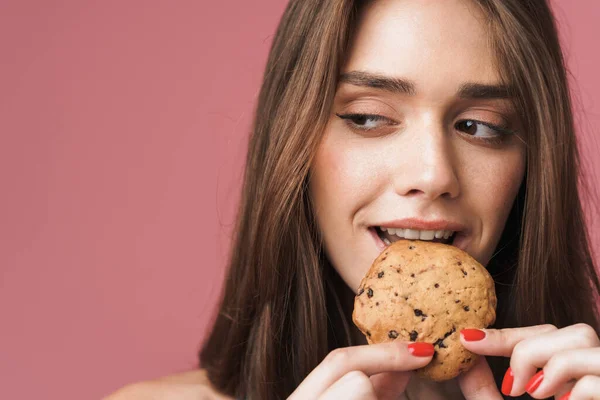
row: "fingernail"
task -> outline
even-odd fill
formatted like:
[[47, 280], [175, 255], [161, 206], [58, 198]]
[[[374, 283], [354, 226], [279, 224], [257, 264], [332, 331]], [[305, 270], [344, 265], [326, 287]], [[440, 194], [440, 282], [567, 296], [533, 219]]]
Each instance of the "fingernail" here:
[[507, 370], [503, 379], [501, 390], [504, 395], [509, 396], [512, 390], [513, 383], [514, 379], [513, 373], [511, 368], [509, 367]]
[[572, 392], [569, 392], [567, 393], [560, 398], [559, 400], [569, 400], [571, 393]]
[[434, 352], [434, 348], [432, 344], [428, 343], [420, 342], [415, 342], [417, 343], [412, 343], [407, 346], [409, 351], [413, 356], [420, 357], [428, 357], [433, 356]]
[[466, 341], [470, 342], [475, 341], [479, 341], [485, 338], [487, 334], [483, 331], [478, 329], [464, 329], [460, 331], [460, 332], [464, 339]]
[[545, 371], [541, 370], [533, 376], [529, 381], [527, 384], [526, 388], [526, 392], [530, 394], [531, 394], [538, 388], [542, 381], [544, 377], [544, 372]]

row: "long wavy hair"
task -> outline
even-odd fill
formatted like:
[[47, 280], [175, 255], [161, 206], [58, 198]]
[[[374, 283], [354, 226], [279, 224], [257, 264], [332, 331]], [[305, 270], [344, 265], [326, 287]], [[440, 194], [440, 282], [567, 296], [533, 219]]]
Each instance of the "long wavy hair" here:
[[[348, 317], [342, 310], [341, 299], [344, 289], [340, 277], [326, 260], [307, 189], [311, 164], [329, 116], [340, 73], [364, 0], [291, 0], [284, 12], [272, 44], [257, 105], [249, 143], [241, 199], [225, 282], [211, 330], [199, 353], [199, 361], [216, 389], [231, 396], [270, 400], [285, 398], [332, 349], [352, 345]], [[580, 165], [566, 70], [551, 9], [545, 0], [475, 0], [487, 18], [490, 39], [502, 79], [513, 91], [512, 95], [526, 134], [526, 174], [493, 258], [487, 266], [495, 280], [499, 303], [495, 327], [514, 327], [548, 323], [561, 327], [580, 322], [588, 323], [598, 331], [597, 301], [600, 287], [591, 255], [581, 200]], [[508, 365], [508, 359], [491, 358], [489, 361], [498, 383]]]

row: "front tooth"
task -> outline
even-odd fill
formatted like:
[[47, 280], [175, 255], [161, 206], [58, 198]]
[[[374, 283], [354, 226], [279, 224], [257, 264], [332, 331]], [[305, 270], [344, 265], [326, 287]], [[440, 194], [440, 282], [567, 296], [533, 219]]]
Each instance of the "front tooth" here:
[[396, 233], [396, 229], [392, 228], [388, 228], [387, 230], [390, 235], [395, 235]]
[[445, 231], [444, 234], [444, 239], [448, 239], [452, 234], [452, 231]]
[[425, 230], [420, 232], [420, 236], [419, 239], [422, 240], [433, 240], [434, 238], [435, 232], [430, 230]]
[[381, 228], [380, 226], [380, 230], [385, 232], [386, 230], [387, 232], [387, 228], [382, 226]]
[[405, 236], [405, 230], [403, 229], [396, 229], [396, 233], [394, 234], [400, 238], [404, 238]]
[[440, 239], [444, 237], [445, 231], [441, 230], [435, 231], [435, 235], [434, 233], [435, 238]]
[[391, 245], [391, 243], [387, 238], [383, 238], [383, 242], [387, 245], [389, 245], [387, 246]]
[[410, 229], [406, 229], [404, 233], [404, 237], [407, 239], [416, 240], [414, 239], [419, 239], [420, 235], [420, 232], [417, 230]]

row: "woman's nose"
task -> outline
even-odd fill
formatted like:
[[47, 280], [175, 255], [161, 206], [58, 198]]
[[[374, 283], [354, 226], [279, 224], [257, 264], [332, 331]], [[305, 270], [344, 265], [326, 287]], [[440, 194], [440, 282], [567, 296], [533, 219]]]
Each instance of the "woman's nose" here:
[[434, 130], [429, 129], [425, 132], [416, 133], [411, 139], [411, 144], [405, 150], [404, 162], [400, 163], [403, 172], [395, 175], [399, 177], [395, 183], [397, 194], [404, 196], [421, 196], [430, 201], [440, 198], [456, 198], [460, 193], [460, 186], [457, 171], [457, 164], [456, 155], [451, 140], [447, 133], [440, 129]]

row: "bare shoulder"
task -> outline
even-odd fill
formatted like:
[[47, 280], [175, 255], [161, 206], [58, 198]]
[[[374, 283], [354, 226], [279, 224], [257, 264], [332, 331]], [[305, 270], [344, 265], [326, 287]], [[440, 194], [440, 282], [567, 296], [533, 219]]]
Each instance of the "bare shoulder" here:
[[135, 383], [125, 386], [102, 400], [232, 400], [232, 398], [224, 395], [216, 391], [212, 386], [206, 375], [205, 370], [199, 369], [162, 377], [154, 380]]

